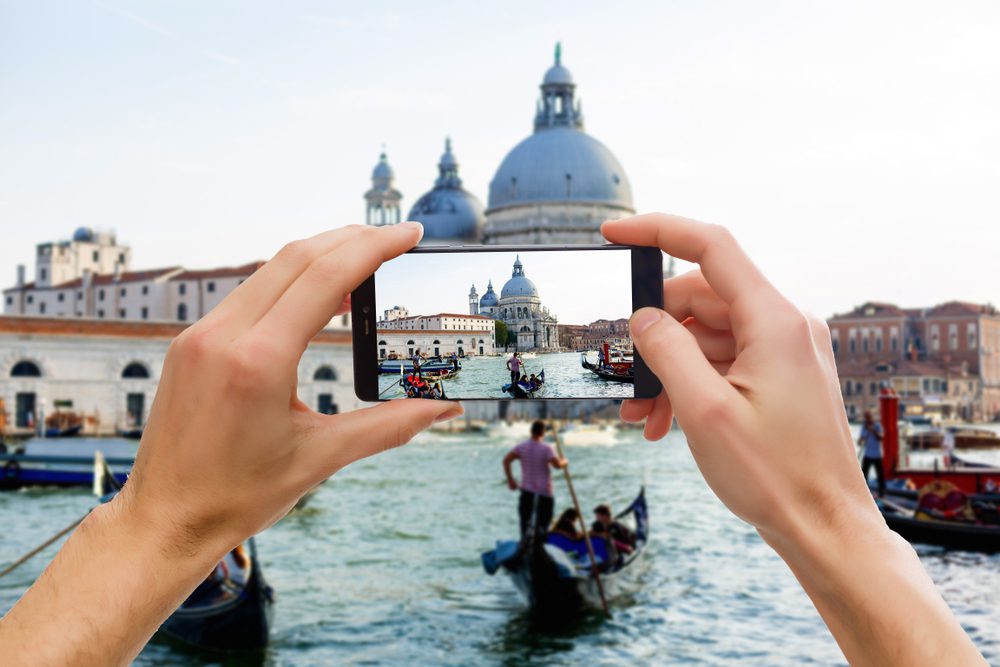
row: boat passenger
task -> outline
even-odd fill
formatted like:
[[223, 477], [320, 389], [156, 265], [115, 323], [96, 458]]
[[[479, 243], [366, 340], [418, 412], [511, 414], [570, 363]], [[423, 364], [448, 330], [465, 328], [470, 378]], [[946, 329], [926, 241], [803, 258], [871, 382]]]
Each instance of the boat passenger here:
[[634, 533], [621, 523], [614, 519], [610, 506], [606, 504], [601, 504], [594, 509], [595, 523], [600, 523], [608, 533], [614, 542], [619, 551], [623, 553], [631, 553], [634, 549], [636, 542], [636, 538]]
[[541, 383], [535, 374], [531, 373], [527, 381], [528, 391], [532, 392], [536, 391], [541, 387]]
[[552, 527], [551, 532], [560, 534], [574, 541], [578, 541], [583, 540], [583, 534], [578, 530], [579, 522], [579, 515], [574, 508], [567, 508], [558, 518]]

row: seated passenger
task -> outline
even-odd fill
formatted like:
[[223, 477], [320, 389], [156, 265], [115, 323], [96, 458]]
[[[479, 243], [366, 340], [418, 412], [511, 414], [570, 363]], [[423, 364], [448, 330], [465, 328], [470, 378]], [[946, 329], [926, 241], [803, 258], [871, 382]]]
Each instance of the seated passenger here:
[[635, 535], [625, 526], [613, 518], [610, 506], [606, 504], [601, 504], [594, 509], [595, 518], [597, 522], [601, 523], [610, 536], [619, 552], [627, 554], [633, 552], [636, 541]]

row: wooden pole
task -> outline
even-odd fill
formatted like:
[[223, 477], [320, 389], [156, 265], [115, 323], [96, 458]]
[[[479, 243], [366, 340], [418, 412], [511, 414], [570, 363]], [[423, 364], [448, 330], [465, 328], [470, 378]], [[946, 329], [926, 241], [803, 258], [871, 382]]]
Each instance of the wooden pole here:
[[21, 565], [63, 536], [72, 531], [89, 513], [84, 515], [37, 547], [12, 563], [0, 572], [0, 577], [5, 576], [16, 569]]
[[[607, 618], [611, 618], [611, 615], [603, 584], [597, 564], [594, 550], [574, 487], [568, 465], [562, 469], [573, 504], [577, 514], [584, 537], [591, 563], [592, 570], [601, 600], [603, 611]], [[549, 425], [552, 430], [557, 453], [560, 458], [565, 459], [556, 425], [554, 423]]]

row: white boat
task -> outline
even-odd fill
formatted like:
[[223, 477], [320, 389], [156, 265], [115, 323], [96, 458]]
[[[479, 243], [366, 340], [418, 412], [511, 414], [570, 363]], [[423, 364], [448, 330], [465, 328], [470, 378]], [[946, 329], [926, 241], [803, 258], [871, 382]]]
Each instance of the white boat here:
[[537, 358], [537, 354], [533, 352], [522, 352], [518, 354], [521, 359], [533, 359]]
[[559, 431], [559, 436], [563, 444], [569, 446], [604, 445], [610, 445], [615, 443], [617, 438], [617, 428], [612, 424], [586, 424], [568, 423]]

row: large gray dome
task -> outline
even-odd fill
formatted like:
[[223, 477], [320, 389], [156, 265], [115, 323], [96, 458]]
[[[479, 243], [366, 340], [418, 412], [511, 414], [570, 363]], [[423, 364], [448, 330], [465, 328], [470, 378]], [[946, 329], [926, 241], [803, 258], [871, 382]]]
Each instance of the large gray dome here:
[[480, 299], [480, 307], [485, 308], [496, 307], [498, 304], [498, 300], [491, 281], [489, 281], [487, 291]]
[[513, 297], [538, 297], [538, 290], [534, 283], [524, 275], [523, 266], [518, 255], [513, 266], [512, 277], [503, 286], [501, 292], [501, 299]]
[[537, 131], [514, 147], [504, 159], [490, 184], [489, 210], [513, 205], [549, 202], [577, 202], [606, 204], [632, 210], [631, 188], [623, 168], [614, 155], [599, 141], [579, 130], [571, 127], [551, 127]]

